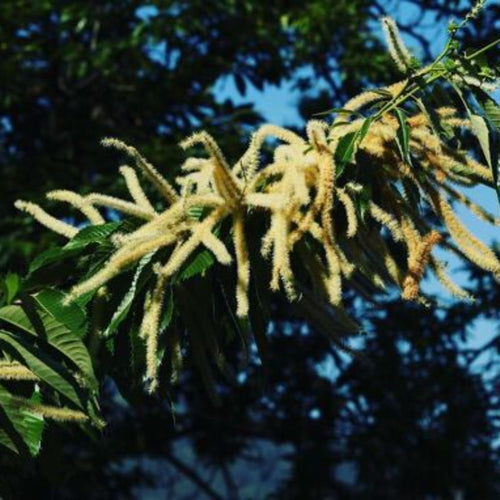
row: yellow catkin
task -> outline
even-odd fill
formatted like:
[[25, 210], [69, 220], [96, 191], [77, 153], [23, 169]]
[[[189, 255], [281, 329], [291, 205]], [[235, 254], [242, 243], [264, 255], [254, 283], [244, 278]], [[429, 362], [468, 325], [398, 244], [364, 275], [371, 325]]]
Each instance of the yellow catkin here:
[[493, 184], [493, 175], [491, 169], [483, 165], [466, 154], [452, 149], [445, 145], [442, 146], [442, 152], [439, 157], [439, 164], [441, 168], [459, 175], [463, 180], [470, 182], [468, 179], [471, 175], [489, 184]]
[[453, 127], [454, 128], [470, 128], [471, 125], [470, 120], [463, 119], [457, 118], [450, 118], [445, 120], [445, 123]]
[[[343, 105], [343, 109], [353, 112], [358, 110], [381, 99], [382, 95], [378, 92], [372, 91], [366, 91], [353, 98]], [[393, 97], [399, 95], [407, 85], [407, 80], [403, 80], [380, 90], [385, 91]], [[344, 113], [342, 113], [335, 119], [334, 124], [343, 121], [346, 117]]]
[[213, 162], [212, 159], [191, 157], [184, 161], [180, 168], [184, 172], [188, 172], [204, 170], [206, 166], [207, 167], [213, 166]]
[[5, 380], [31, 381], [35, 381], [39, 380], [39, 377], [26, 367], [18, 363], [14, 362], [9, 362], [3, 363], [3, 361], [0, 365], [0, 379]]
[[309, 191], [304, 173], [299, 170], [299, 168], [294, 168], [292, 172], [291, 179], [292, 184], [294, 193], [294, 196], [301, 206], [306, 206], [310, 201], [310, 196]]
[[[422, 237], [418, 231], [415, 227], [412, 221], [408, 215], [404, 215], [401, 219], [401, 228], [403, 236], [403, 240], [407, 247], [408, 251], [408, 262], [412, 255], [418, 253], [418, 249], [422, 241]], [[407, 266], [410, 267], [409, 261]]]
[[172, 276], [183, 264], [192, 253], [199, 246], [206, 231], [211, 231], [215, 225], [227, 215], [227, 208], [224, 206], [216, 209], [196, 227], [190, 237], [175, 250], [170, 257], [167, 263], [161, 268], [160, 273], [166, 277]]
[[480, 219], [493, 225], [500, 226], [500, 218], [496, 217], [492, 214], [488, 212], [474, 202], [464, 194], [454, 189], [450, 185], [443, 184], [441, 187], [450, 194], [453, 198], [461, 203], [465, 206], [475, 215]]
[[493, 175], [492, 170], [470, 157], [466, 155], [465, 160], [466, 166], [472, 173], [476, 175], [481, 179], [489, 183], [493, 183]]
[[271, 289], [275, 291], [279, 290], [279, 279], [282, 278], [282, 280], [286, 282], [290, 279], [290, 265], [288, 241], [289, 223], [283, 211], [276, 211], [273, 216], [274, 222], [274, 230], [273, 234], [274, 238], [273, 247], [273, 271], [271, 285]]
[[161, 315], [165, 292], [166, 282], [166, 277], [159, 275], [156, 285], [145, 309], [145, 313], [143, 319], [140, 332], [140, 336], [146, 340], [146, 373], [149, 383], [149, 392], [152, 393], [156, 391], [159, 382], [158, 377], [158, 370], [159, 366], [158, 359], [158, 344]]
[[451, 279], [447, 274], [443, 262], [431, 257], [430, 262], [431, 268], [439, 282], [455, 297], [461, 299], [468, 300], [470, 301], [474, 299], [472, 295], [463, 289], [454, 282]]
[[410, 251], [408, 266], [408, 272], [403, 282], [402, 298], [409, 300], [415, 300], [419, 293], [419, 289], [421, 281], [430, 258], [433, 246], [441, 242], [443, 238], [441, 234], [436, 231], [431, 231], [430, 233], [423, 237], [417, 246]]
[[50, 215], [37, 205], [33, 203], [20, 200], [18, 200], [14, 203], [16, 208], [29, 214], [41, 224], [49, 229], [70, 239], [78, 233], [78, 229]]
[[500, 278], [500, 262], [493, 251], [469, 232], [454, 213], [452, 208], [444, 199], [444, 198], [433, 191], [432, 195], [436, 211], [443, 219], [450, 234], [464, 254], [474, 263], [483, 269], [491, 272]]
[[369, 206], [370, 214], [375, 221], [379, 222], [383, 226], [387, 227], [394, 241], [401, 241], [403, 238], [401, 227], [399, 221], [389, 213], [380, 207], [372, 201], [370, 201]]
[[402, 72], [406, 72], [410, 67], [411, 59], [411, 55], [401, 39], [397, 25], [391, 17], [383, 17], [381, 20], [382, 25], [390, 55], [398, 68]]
[[82, 212], [87, 217], [91, 224], [103, 224], [105, 220], [98, 211], [90, 204], [86, 198], [78, 194], [68, 190], [55, 190], [46, 194], [47, 199], [61, 201], [68, 203]]
[[247, 317], [249, 308], [248, 295], [248, 291], [250, 276], [250, 264], [244, 226], [244, 216], [242, 212], [238, 212], [233, 217], [233, 239], [235, 250], [237, 266], [237, 273], [236, 296], [237, 310], [236, 312], [238, 317]]
[[138, 166], [151, 181], [162, 195], [171, 203], [174, 203], [178, 198], [176, 191], [156, 169], [154, 166], [149, 163], [146, 159], [142, 157], [136, 149], [115, 138], [106, 138], [101, 141], [101, 144], [107, 147], [113, 147], [124, 152], [133, 158]]
[[99, 194], [100, 193], [92, 193], [87, 196], [87, 200], [94, 205], [102, 206], [108, 208], [113, 209], [128, 215], [149, 221], [154, 218], [154, 213], [141, 207], [134, 203], [128, 202], [112, 196]]
[[154, 208], [151, 204], [140, 185], [139, 180], [135, 171], [131, 167], [124, 165], [119, 168], [120, 173], [122, 174], [126, 182], [127, 187], [131, 196], [139, 207], [153, 214], [157, 214]]
[[127, 234], [121, 235], [120, 240], [122, 245], [128, 242], [136, 241], [140, 239], [156, 233], [159, 231], [173, 230], [173, 228], [180, 228], [182, 219], [186, 211], [190, 207], [188, 202], [186, 207], [179, 201], [149, 222], [144, 224], [136, 230]]
[[58, 407], [46, 405], [19, 398], [13, 398], [13, 403], [26, 410], [42, 417], [61, 422], [85, 423], [90, 418], [83, 412], [64, 407]]
[[277, 210], [284, 209], [288, 201], [286, 197], [281, 194], [251, 193], [253, 194], [247, 194], [245, 198], [247, 205], [255, 207], [268, 208], [268, 209]]
[[335, 173], [336, 171], [333, 156], [327, 144], [325, 132], [327, 128], [325, 122], [316, 121], [312, 121], [308, 123], [307, 131], [309, 139], [316, 153], [319, 173], [317, 189], [317, 195], [313, 203], [313, 208], [309, 210], [308, 218], [303, 218], [308, 223], [299, 226], [298, 230], [299, 236], [301, 231], [307, 230], [307, 227], [313, 222], [315, 215], [315, 211], [321, 213], [321, 223], [324, 234], [324, 245], [331, 249], [334, 241], [332, 212], [333, 208], [333, 196], [335, 185]]
[[455, 108], [447, 106], [443, 106], [438, 108], [437, 108], [436, 112], [440, 117], [444, 118], [448, 118], [453, 116], [456, 115], [457, 111]]
[[348, 238], [354, 237], [357, 231], [358, 226], [358, 222], [356, 214], [355, 206], [351, 198], [344, 189], [337, 189], [336, 192], [339, 200], [344, 207], [346, 215], [347, 221], [347, 230], [346, 234]]
[[176, 234], [163, 234], [157, 237], [138, 244], [134, 242], [128, 244], [121, 247], [98, 272], [93, 275], [88, 279], [74, 286], [68, 295], [65, 299], [65, 303], [70, 303], [86, 293], [96, 289], [106, 283], [122, 271], [128, 265], [139, 260], [147, 254], [175, 242], [176, 238]]
[[434, 155], [440, 155], [442, 151], [442, 147], [443, 143], [432, 131], [426, 128], [413, 128], [411, 131], [410, 142], [410, 146], [413, 150], [422, 155], [426, 156], [430, 153], [434, 153]]
[[273, 248], [274, 238], [274, 228], [275, 218], [272, 218], [270, 228], [266, 232], [261, 239], [261, 255], [267, 260], [270, 256]]
[[374, 244], [379, 250], [383, 256], [385, 266], [387, 272], [394, 283], [399, 286], [402, 284], [402, 272], [393, 256], [392, 256], [386, 243], [378, 233], [370, 236]]
[[290, 130], [270, 124], [263, 124], [252, 136], [249, 148], [239, 160], [233, 169], [233, 173], [237, 175], [240, 174], [248, 181], [254, 177], [259, 164], [259, 152], [263, 143], [267, 137], [274, 137], [287, 143], [301, 146], [305, 146], [305, 141], [299, 136]]
[[206, 132], [202, 131], [192, 135], [179, 144], [183, 149], [187, 149], [199, 143], [205, 146], [211, 157], [214, 162], [214, 179], [222, 196], [229, 200], [235, 201], [239, 199], [241, 195], [236, 179], [233, 175], [229, 166], [223, 154], [214, 139]]
[[342, 298], [341, 264], [337, 251], [329, 243], [325, 248], [325, 250], [328, 268], [328, 276], [326, 277], [325, 284], [329, 298], [330, 303], [336, 306], [340, 305]]
[[218, 238], [211, 232], [207, 231], [202, 237], [202, 241], [203, 245], [207, 247], [214, 255], [220, 264], [227, 265], [232, 262], [232, 258], [223, 242]]

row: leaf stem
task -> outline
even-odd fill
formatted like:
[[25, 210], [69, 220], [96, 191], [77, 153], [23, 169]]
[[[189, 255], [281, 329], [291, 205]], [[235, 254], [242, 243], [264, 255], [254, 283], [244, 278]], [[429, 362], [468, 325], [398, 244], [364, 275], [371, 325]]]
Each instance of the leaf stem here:
[[466, 55], [465, 58], [466, 60], [470, 60], [475, 58], [500, 43], [500, 38], [499, 38], [484, 47], [469, 55]]

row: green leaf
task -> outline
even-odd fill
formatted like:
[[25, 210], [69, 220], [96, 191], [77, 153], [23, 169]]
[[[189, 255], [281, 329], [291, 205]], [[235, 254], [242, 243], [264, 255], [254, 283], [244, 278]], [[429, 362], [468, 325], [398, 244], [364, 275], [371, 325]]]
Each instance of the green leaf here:
[[21, 336], [4, 330], [0, 330], [0, 348], [6, 351], [25, 365], [44, 382], [83, 410], [83, 405], [78, 393], [75, 382], [72, 381], [67, 371], [62, 365], [57, 362], [43, 350], [30, 344]]
[[478, 115], [471, 115], [471, 130], [478, 140], [484, 157], [488, 165], [492, 168], [495, 163], [497, 163], [498, 158], [493, 155], [492, 145], [490, 139], [490, 130], [486, 119]]
[[206, 207], [200, 206], [190, 206], [187, 211], [189, 216], [193, 219], [198, 221], [202, 219], [203, 215], [207, 212]]
[[62, 247], [51, 247], [34, 258], [30, 265], [28, 274], [31, 274], [43, 267], [63, 260], [74, 256], [91, 244], [101, 244], [108, 243], [108, 238], [116, 229], [124, 224], [123, 222], [111, 222], [109, 223], [82, 228], [68, 243]]
[[180, 281], [184, 281], [193, 277], [200, 274], [203, 276], [208, 269], [216, 262], [211, 252], [207, 250], [203, 250], [198, 253], [195, 256], [184, 268], [180, 273], [179, 276]]
[[486, 95], [486, 98], [480, 100], [481, 107], [483, 108], [485, 114], [490, 122], [491, 122], [498, 132], [500, 132], [500, 108], [496, 101], [483, 92], [479, 91]]
[[478, 115], [471, 115], [471, 130], [477, 138], [487, 163], [492, 171], [496, 190], [499, 201], [500, 201], [500, 167], [496, 136], [497, 134], [489, 125], [486, 119]]
[[[42, 300], [45, 305], [49, 304], [49, 309], [35, 310], [26, 301], [22, 305], [11, 305], [0, 308], [0, 319], [19, 328], [24, 332], [39, 338], [47, 343], [59, 352], [80, 369], [91, 389], [97, 390], [97, 383], [88, 351], [81, 339], [64, 324], [57, 320], [56, 316], [63, 317], [68, 322], [76, 327], [79, 321], [68, 317], [71, 311], [76, 311], [75, 307], [68, 306], [69, 310], [63, 311], [63, 306], [54, 305], [50, 299], [54, 294], [46, 294]], [[38, 297], [34, 297], [35, 303]]]
[[395, 110], [399, 125], [396, 137], [399, 150], [402, 158], [407, 164], [412, 165], [410, 153], [409, 140], [410, 142], [410, 129], [407, 123], [406, 115], [404, 111], [400, 108], [396, 108]]
[[55, 319], [64, 325], [80, 339], [84, 339], [87, 329], [87, 324], [85, 312], [80, 306], [73, 302], [67, 305], [63, 304], [66, 295], [59, 291], [52, 289], [45, 289], [35, 294], [34, 298], [38, 305]]
[[129, 288], [113, 315], [108, 325], [103, 333], [103, 337], [106, 338], [116, 331], [117, 328], [126, 317], [129, 311], [136, 294], [138, 283], [144, 268], [151, 260], [153, 256], [153, 252], [145, 256], [140, 260]]
[[79, 250], [93, 243], [104, 243], [108, 238], [122, 223], [120, 222], [111, 222], [104, 224], [89, 226], [82, 229], [62, 248], [65, 250], [73, 250], [77, 249]]
[[[19, 403], [20, 398], [11, 394], [4, 385], [0, 383], [0, 413], [4, 413], [0, 419], [0, 443], [18, 454], [27, 451], [34, 457], [38, 454], [41, 446], [41, 442], [44, 423], [43, 418], [30, 412]], [[40, 402], [40, 395], [38, 389], [36, 389], [29, 401], [36, 402]]]
[[[475, 95], [485, 114], [487, 122], [489, 125], [489, 136], [490, 142], [493, 142], [497, 147], [500, 135], [500, 107], [495, 100], [490, 97], [489, 95], [478, 88], [473, 89]], [[499, 201], [500, 201], [500, 164], [498, 156], [498, 150], [492, 153], [490, 169], [492, 168], [494, 183]]]
[[313, 114], [313, 116], [325, 116], [333, 114], [338, 114], [355, 115], [361, 117], [363, 116], [360, 112], [342, 108], [331, 108], [331, 109], [321, 112]]
[[335, 153], [336, 172], [337, 178], [341, 176], [347, 164], [353, 159], [358, 145], [365, 137], [372, 121], [371, 117], [364, 120], [363, 124], [358, 131], [349, 133], [340, 138]]
[[386, 89], [382, 88], [377, 88], [379, 89], [374, 89], [370, 91], [380, 95], [382, 97], [386, 98], [387, 100], [392, 99], [393, 96], [391, 92]]
[[20, 278], [17, 274], [13, 273], [9, 273], [4, 279], [5, 297], [5, 303], [10, 304], [15, 297], [20, 288], [21, 282]]
[[162, 331], [166, 329], [170, 324], [172, 320], [174, 311], [174, 296], [173, 292], [171, 288], [169, 288], [166, 293], [167, 296], [165, 300], [163, 317], [162, 317], [160, 325], [160, 330]]
[[357, 136], [357, 132], [350, 132], [340, 138], [335, 153], [335, 157], [337, 172], [337, 176], [341, 175], [345, 167], [351, 160], [354, 154], [355, 147]]
[[39, 269], [43, 267], [54, 263], [59, 262], [76, 254], [79, 251], [76, 249], [72, 251], [65, 250], [64, 247], [51, 247], [35, 257], [31, 262], [28, 273], [29, 275], [33, 273]]

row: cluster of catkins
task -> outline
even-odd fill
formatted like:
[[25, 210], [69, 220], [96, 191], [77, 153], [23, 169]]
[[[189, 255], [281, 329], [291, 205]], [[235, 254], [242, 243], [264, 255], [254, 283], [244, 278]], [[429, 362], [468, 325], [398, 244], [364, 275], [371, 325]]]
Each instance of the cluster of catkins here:
[[[480, 218], [497, 225], [500, 221], [457, 190], [457, 185], [469, 186], [479, 182], [492, 185], [493, 179], [490, 170], [462, 151], [450, 148], [434, 133], [427, 114], [421, 112], [407, 118], [411, 156], [419, 165], [418, 172], [402, 157], [397, 141], [400, 122], [393, 113], [386, 113], [372, 123], [357, 148], [353, 163], [362, 154], [363, 162], [358, 165], [348, 164], [339, 181], [335, 161], [335, 152], [340, 139], [347, 134], [358, 131], [365, 121], [362, 117], [348, 121], [345, 111], [332, 125], [318, 120], [308, 121], [305, 137], [275, 125], [264, 125], [253, 134], [248, 149], [233, 165], [229, 163], [212, 137], [205, 132], [196, 133], [181, 143], [184, 150], [200, 144], [206, 149], [207, 156], [188, 158], [182, 166], [177, 190], [134, 148], [116, 139], [103, 139], [104, 146], [112, 146], [131, 156], [136, 167], [153, 185], [163, 198], [162, 208], [150, 201], [142, 189], [135, 169], [128, 166], [120, 167], [132, 199], [126, 200], [95, 193], [82, 196], [74, 192], [59, 190], [48, 193], [47, 198], [68, 203], [82, 212], [93, 225], [105, 222], [99, 208], [112, 209], [143, 222], [137, 230], [112, 236], [116, 250], [106, 264], [91, 277], [73, 287], [68, 296], [69, 302], [101, 287], [123, 270], [147, 255], [169, 246], [172, 250], [167, 261], [155, 263], [156, 283], [147, 299], [141, 330], [147, 346], [147, 375], [153, 390], [156, 386], [158, 368], [157, 349], [161, 315], [167, 282], [200, 246], [209, 249], [222, 266], [236, 262], [235, 291], [238, 317], [248, 316], [248, 291], [251, 272], [245, 225], [253, 210], [266, 212], [268, 224], [261, 236], [261, 254], [271, 262], [271, 290], [283, 289], [290, 300], [296, 299], [296, 289], [290, 256], [298, 244], [314, 240], [319, 251], [310, 256], [305, 264], [316, 292], [323, 295], [334, 307], [342, 308], [342, 283], [360, 272], [376, 286], [397, 285], [404, 299], [420, 300], [420, 283], [426, 269], [430, 269], [454, 296], [465, 298], [469, 295], [447, 276], [444, 263], [432, 254], [435, 247], [442, 246], [500, 278], [500, 262], [494, 252], [470, 233], [457, 216], [450, 199], [465, 205]], [[368, 168], [375, 172], [382, 194], [377, 201], [368, 200], [362, 222], [355, 201], [364, 187], [352, 174], [358, 168]], [[41, 223], [68, 238], [73, 237], [79, 229], [53, 217], [35, 204], [18, 200], [16, 207], [29, 213]], [[368, 91], [347, 102], [343, 108], [355, 115], [358, 110], [380, 99], [380, 91]], [[468, 128], [471, 124], [450, 107], [436, 110], [443, 123], [452, 128]], [[270, 162], [262, 165], [262, 147], [268, 136], [280, 141]], [[232, 222], [231, 246], [216, 235], [217, 229], [225, 219]], [[433, 229], [421, 216], [420, 203], [433, 211], [440, 224]], [[397, 97], [406, 83], [400, 82], [385, 89], [386, 94]], [[406, 261], [402, 266], [392, 249], [406, 248]], [[383, 270], [370, 265], [373, 254], [383, 262]], [[342, 231], [338, 231], [334, 214], [343, 214]], [[193, 207], [203, 207], [204, 217], [193, 216]], [[378, 229], [367, 234], [366, 221]], [[400, 245], [388, 244], [388, 236]], [[422, 201], [415, 200], [415, 191]]]

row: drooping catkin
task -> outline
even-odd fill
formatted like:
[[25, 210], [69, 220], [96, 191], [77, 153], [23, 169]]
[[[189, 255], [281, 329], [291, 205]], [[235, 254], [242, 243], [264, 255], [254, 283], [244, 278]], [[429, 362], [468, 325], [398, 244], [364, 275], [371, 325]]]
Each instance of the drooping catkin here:
[[290, 130], [270, 124], [265, 124], [258, 129], [252, 136], [249, 147], [242, 157], [236, 163], [233, 172], [236, 175], [242, 175], [243, 178], [248, 181], [254, 177], [258, 167], [260, 150], [265, 139], [270, 136], [278, 139], [284, 142], [305, 147], [306, 143], [302, 138]]
[[395, 217], [380, 207], [372, 201], [370, 201], [369, 206], [370, 214], [372, 218], [388, 229], [394, 241], [400, 241], [403, 239], [403, 235], [400, 223]]
[[473, 262], [478, 266], [487, 271], [493, 272], [496, 276], [500, 276], [500, 262], [494, 252], [482, 242], [469, 232], [453, 211], [452, 207], [447, 203], [444, 197], [440, 196], [437, 192], [433, 191], [431, 195], [433, 199], [435, 208], [439, 214], [443, 219], [450, 234], [464, 254]]
[[89, 417], [81, 411], [72, 409], [65, 407], [59, 407], [42, 404], [19, 397], [14, 396], [10, 399], [13, 404], [32, 413], [36, 414], [42, 417], [62, 422], [68, 422], [83, 423], [89, 420]]
[[472, 301], [474, 298], [470, 293], [466, 291], [455, 283], [451, 279], [446, 273], [445, 266], [442, 261], [436, 259], [431, 256], [430, 260], [431, 268], [439, 282], [455, 297], [460, 299]]
[[249, 305], [248, 296], [248, 291], [250, 276], [250, 264], [248, 250], [246, 240], [244, 222], [244, 214], [240, 212], [233, 216], [233, 239], [236, 256], [237, 273], [236, 296], [237, 309], [236, 313], [238, 317], [244, 317], [248, 316]]
[[135, 203], [132, 203], [112, 196], [104, 195], [97, 193], [92, 193], [87, 196], [87, 200], [94, 205], [102, 206], [104, 207], [113, 209], [128, 215], [149, 221], [153, 219], [155, 215], [148, 209], [143, 208]]
[[0, 365], [0, 380], [7, 380], [30, 381], [38, 381], [39, 377], [26, 367], [16, 362], [2, 362]]
[[141, 208], [153, 214], [157, 213], [156, 212], [143, 190], [140, 184], [139, 180], [135, 171], [130, 167], [125, 165], [120, 167], [120, 172], [123, 176], [130, 194], [134, 200], [137, 205]]
[[402, 298], [409, 300], [414, 300], [418, 297], [420, 284], [430, 258], [433, 247], [443, 240], [443, 236], [438, 231], [431, 231], [429, 234], [425, 235], [415, 247], [410, 249], [410, 253], [408, 261], [408, 272], [403, 282]]
[[145, 308], [145, 312], [141, 326], [140, 335], [146, 342], [146, 374], [149, 385], [148, 389], [150, 393], [155, 392], [159, 384], [158, 375], [159, 362], [158, 361], [158, 341], [162, 308], [164, 300], [166, 284], [167, 279], [163, 275], [158, 275], [157, 282]]
[[411, 55], [401, 39], [398, 28], [394, 20], [389, 17], [383, 17], [381, 20], [390, 54], [398, 69], [402, 72], [408, 71], [411, 66]]
[[78, 229], [50, 215], [37, 205], [33, 203], [20, 200], [18, 200], [14, 203], [16, 208], [29, 214], [41, 224], [49, 229], [70, 239], [78, 233]]
[[241, 193], [236, 180], [222, 152], [214, 139], [206, 132], [202, 131], [194, 134], [181, 142], [180, 145], [183, 149], [187, 149], [199, 143], [206, 147], [214, 163], [214, 169], [213, 173], [215, 182], [220, 193], [227, 201], [234, 203], [240, 199]]
[[276, 211], [273, 216], [274, 221], [273, 234], [273, 269], [272, 274], [271, 289], [275, 291], [279, 290], [279, 282], [281, 277], [286, 282], [290, 276], [290, 264], [288, 243], [289, 223], [284, 212], [282, 211]]
[[123, 270], [128, 265], [139, 260], [147, 254], [169, 245], [176, 240], [176, 236], [173, 232], [172, 234], [161, 235], [138, 244], [134, 242], [123, 245], [109, 260], [99, 271], [86, 280], [74, 286], [65, 299], [65, 303], [70, 303], [86, 293], [96, 289], [105, 284]]
[[218, 238], [210, 231], [206, 231], [206, 233], [202, 237], [202, 242], [214, 255], [220, 264], [227, 265], [232, 262], [232, 258], [223, 242]]
[[473, 201], [461, 192], [454, 189], [450, 186], [446, 184], [442, 184], [441, 187], [447, 192], [456, 200], [463, 204], [465, 206], [474, 214], [480, 219], [484, 221], [493, 225], [500, 226], [500, 219], [487, 211]]
[[336, 192], [338, 198], [344, 207], [346, 215], [347, 223], [347, 230], [346, 234], [349, 239], [355, 236], [358, 226], [358, 222], [356, 214], [355, 206], [351, 198], [344, 189], [337, 189]]
[[46, 194], [47, 199], [66, 202], [78, 209], [86, 216], [91, 224], [101, 224], [105, 223], [105, 219], [101, 215], [98, 210], [94, 208], [90, 202], [83, 196], [68, 190], [54, 190]]
[[161, 174], [157, 171], [155, 167], [151, 164], [143, 157], [139, 153], [136, 149], [115, 138], [106, 138], [101, 141], [102, 146], [113, 147], [124, 152], [133, 158], [138, 166], [150, 180], [153, 184], [169, 203], [173, 203], [179, 198], [175, 190]]
[[328, 271], [328, 275], [325, 279], [325, 285], [329, 298], [330, 304], [337, 306], [341, 304], [342, 298], [341, 264], [338, 253], [331, 245], [327, 245], [325, 249]]

